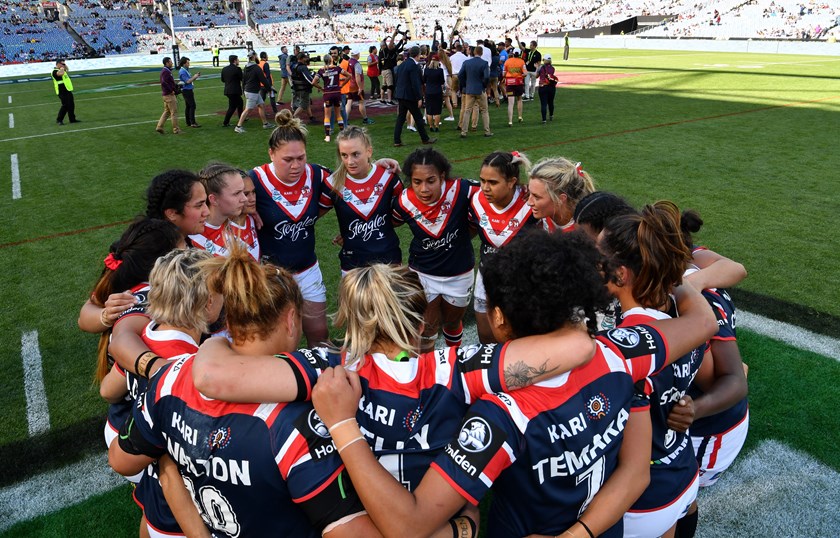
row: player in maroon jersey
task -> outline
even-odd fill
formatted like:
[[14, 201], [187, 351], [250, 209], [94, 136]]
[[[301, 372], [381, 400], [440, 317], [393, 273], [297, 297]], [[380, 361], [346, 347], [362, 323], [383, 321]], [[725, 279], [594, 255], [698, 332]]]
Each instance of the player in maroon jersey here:
[[352, 75], [338, 64], [338, 60], [337, 56], [329, 55], [325, 57], [325, 66], [318, 71], [315, 76], [312, 84], [317, 86], [318, 82], [322, 81], [325, 112], [325, 116], [330, 118], [329, 129], [325, 124], [325, 141], [329, 142], [332, 136], [338, 132], [336, 128], [336, 112], [340, 113], [344, 126], [348, 125], [348, 121], [347, 112], [342, 105], [341, 93], [342, 85], [342, 76], [347, 82]]

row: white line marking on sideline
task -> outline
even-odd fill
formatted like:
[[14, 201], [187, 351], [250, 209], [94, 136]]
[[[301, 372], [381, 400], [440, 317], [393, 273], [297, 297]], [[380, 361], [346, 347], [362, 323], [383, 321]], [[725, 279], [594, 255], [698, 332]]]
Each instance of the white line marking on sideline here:
[[12, 199], [20, 199], [21, 197], [20, 177], [18, 159], [18, 154], [11, 154], [11, 167], [12, 189]]
[[[97, 130], [149, 124], [156, 124], [158, 120], [148, 120], [146, 121], [142, 121], [127, 123], [100, 126], [96, 127], [67, 130], [61, 130], [54, 132], [4, 139], [0, 139], [0, 143], [30, 139], [52, 136], [71, 134], [77, 132]], [[196, 117], [222, 117], [215, 113], [210, 113], [208, 114], [197, 114]], [[150, 132], [154, 133], [154, 129]]]
[[741, 310], [737, 314], [738, 326], [759, 334], [786, 343], [792, 346], [840, 361], [840, 340], [812, 332], [793, 325]]
[[9, 113], [9, 127], [10, 129], [14, 128], [14, 115], [13, 113]]
[[117, 487], [127, 483], [125, 479], [112, 471], [108, 465], [106, 453], [104, 451], [89, 456], [80, 462], [38, 475], [17, 484], [0, 489], [0, 531], [4, 531], [19, 522], [42, 516], [81, 502], [92, 496], [110, 491]]
[[12, 97], [10, 94], [8, 97], [8, 103], [11, 104], [12, 102]]
[[25, 391], [27, 404], [27, 415], [30, 437], [48, 431], [50, 427], [49, 411], [44, 384], [41, 354], [39, 348], [37, 330], [21, 334], [21, 353], [23, 362]]

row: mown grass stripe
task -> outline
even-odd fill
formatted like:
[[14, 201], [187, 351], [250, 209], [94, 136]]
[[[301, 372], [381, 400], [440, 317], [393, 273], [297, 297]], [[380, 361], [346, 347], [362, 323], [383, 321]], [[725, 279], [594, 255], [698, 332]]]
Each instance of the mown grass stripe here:
[[29, 436], [34, 436], [48, 431], [50, 427], [50, 419], [48, 403], [44, 384], [41, 353], [39, 348], [38, 331], [31, 331], [22, 334], [21, 341], [21, 353], [23, 365], [28, 427]]
[[806, 330], [790, 324], [741, 310], [737, 314], [737, 321], [739, 326], [761, 335], [786, 343], [799, 349], [808, 351], [840, 361], [840, 340]]

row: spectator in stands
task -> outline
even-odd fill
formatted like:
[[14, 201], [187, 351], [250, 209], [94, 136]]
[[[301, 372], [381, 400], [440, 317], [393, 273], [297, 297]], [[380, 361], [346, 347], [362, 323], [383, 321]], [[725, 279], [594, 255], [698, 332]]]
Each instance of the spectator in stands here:
[[243, 73], [243, 87], [246, 99], [246, 104], [245, 111], [241, 114], [235, 129], [235, 133], [244, 133], [245, 130], [243, 126], [248, 117], [251, 110], [255, 109], [257, 110], [264, 129], [269, 129], [275, 126], [266, 120], [264, 101], [260, 94], [260, 88], [264, 85], [268, 86], [268, 81], [265, 77], [264, 72], [258, 64], [258, 54], [254, 51], [250, 51], [248, 55], [248, 62]]
[[52, 73], [52, 77], [55, 91], [60, 100], [61, 104], [56, 121], [56, 125], [64, 125], [63, 121], [66, 114], [70, 123], [78, 123], [79, 121], [75, 115], [75, 106], [73, 94], [73, 86], [65, 60], [60, 59], [56, 61], [56, 65]]
[[174, 64], [170, 57], [163, 58], [163, 68], [160, 73], [160, 82], [164, 109], [156, 127], [156, 131], [161, 134], [165, 134], [163, 127], [168, 117], [171, 119], [173, 134], [177, 134], [182, 133], [178, 126], [177, 109], [176, 84], [172, 72]]
[[378, 49], [376, 45], [369, 47], [369, 55], [367, 61], [367, 76], [369, 77], [371, 84], [371, 98], [376, 99], [381, 99], [381, 89], [379, 77], [380, 71]]
[[236, 112], [239, 118], [242, 116], [244, 103], [242, 98], [243, 84], [243, 73], [239, 65], [238, 55], [229, 55], [229, 65], [222, 69], [221, 76], [221, 80], [224, 85], [224, 94], [228, 99], [229, 105], [223, 123], [223, 127], [229, 127], [232, 116]]
[[494, 135], [490, 130], [490, 124], [486, 91], [489, 80], [489, 63], [482, 58], [484, 47], [479, 45], [473, 48], [473, 57], [464, 62], [458, 74], [459, 83], [463, 94], [463, 100], [459, 123], [461, 127], [461, 138], [467, 138], [469, 115], [477, 101], [479, 112], [483, 121], [484, 137], [490, 137]]
[[417, 60], [420, 55], [420, 47], [412, 46], [409, 50], [409, 58], [404, 61], [394, 70], [395, 87], [394, 94], [399, 104], [397, 120], [394, 131], [394, 146], [399, 147], [403, 145], [401, 141], [401, 132], [408, 114], [410, 111], [423, 144], [434, 144], [438, 139], [428, 137], [418, 103], [423, 98], [422, 75], [420, 66]]
[[290, 74], [289, 63], [289, 56], [287, 46], [281, 46], [281, 53], [278, 57], [278, 63], [281, 79], [281, 87], [278, 93], [277, 102], [282, 105], [284, 104], [283, 100], [286, 87], [289, 86], [289, 78]]
[[179, 62], [179, 83], [181, 86], [181, 90], [185, 103], [185, 116], [186, 122], [189, 127], [198, 128], [201, 126], [196, 123], [195, 117], [196, 105], [194, 94], [194, 81], [200, 77], [202, 73], [198, 72], [192, 76], [189, 71], [190, 61], [189, 57], [182, 57]]

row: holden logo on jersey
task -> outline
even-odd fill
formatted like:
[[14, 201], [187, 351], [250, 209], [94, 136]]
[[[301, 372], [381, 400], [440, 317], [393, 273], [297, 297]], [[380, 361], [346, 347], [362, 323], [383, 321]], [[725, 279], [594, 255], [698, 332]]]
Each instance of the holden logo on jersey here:
[[231, 432], [229, 427], [225, 428], [217, 428], [211, 432], [208, 438], [208, 444], [211, 450], [217, 450], [225, 448], [228, 445], [231, 438]]
[[622, 328], [610, 330], [607, 334], [607, 336], [610, 340], [619, 345], [626, 348], [632, 348], [639, 344], [640, 339], [638, 331]]
[[609, 411], [610, 407], [609, 399], [602, 393], [598, 393], [590, 398], [586, 405], [587, 413], [590, 419], [595, 420], [599, 420], [605, 417]]
[[308, 424], [311, 430], [317, 435], [322, 438], [329, 438], [330, 434], [328, 429], [318, 415], [314, 409], [309, 411], [308, 420]]
[[469, 452], [478, 452], [482, 451], [489, 446], [492, 441], [492, 432], [487, 422], [483, 419], [479, 417], [473, 417], [463, 425], [458, 437], [458, 444], [465, 450]]

